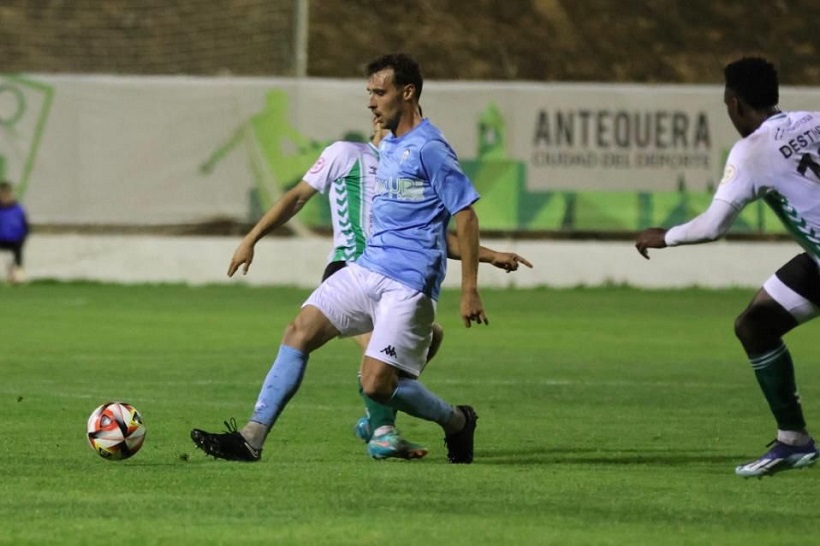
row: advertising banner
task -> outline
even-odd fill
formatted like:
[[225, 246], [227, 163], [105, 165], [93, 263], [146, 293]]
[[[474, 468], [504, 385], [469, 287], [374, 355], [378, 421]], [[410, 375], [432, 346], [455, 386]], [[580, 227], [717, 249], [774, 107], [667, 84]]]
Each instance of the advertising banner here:
[[[0, 77], [0, 176], [13, 182], [35, 225], [86, 226], [170, 226], [253, 221], [308, 170], [325, 146], [336, 140], [366, 140], [371, 126], [364, 80], [23, 75]], [[726, 154], [738, 137], [726, 116], [722, 86], [602, 85], [426, 81], [421, 99], [423, 113], [442, 129], [483, 197], [477, 206], [483, 230], [506, 232], [617, 232], [682, 222], [706, 207], [722, 173]], [[752, 205], [739, 219], [736, 230], [757, 233], [779, 232], [782, 228], [766, 209]], [[816, 109], [820, 103], [820, 90], [784, 88], [780, 100], [785, 109]], [[327, 228], [330, 218], [320, 199], [314, 199], [295, 224], [298, 229]]]

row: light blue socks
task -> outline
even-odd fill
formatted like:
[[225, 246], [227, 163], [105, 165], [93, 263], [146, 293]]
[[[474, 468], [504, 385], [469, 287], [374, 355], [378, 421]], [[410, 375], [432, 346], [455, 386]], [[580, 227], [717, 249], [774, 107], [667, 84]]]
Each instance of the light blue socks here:
[[276, 359], [266, 377], [256, 403], [250, 420], [262, 424], [269, 430], [283, 410], [286, 405], [298, 389], [302, 381], [308, 360], [308, 355], [293, 348], [281, 345]]
[[446, 426], [452, 417], [453, 407], [427, 389], [420, 381], [414, 379], [400, 378], [397, 387], [387, 405], [410, 415]]

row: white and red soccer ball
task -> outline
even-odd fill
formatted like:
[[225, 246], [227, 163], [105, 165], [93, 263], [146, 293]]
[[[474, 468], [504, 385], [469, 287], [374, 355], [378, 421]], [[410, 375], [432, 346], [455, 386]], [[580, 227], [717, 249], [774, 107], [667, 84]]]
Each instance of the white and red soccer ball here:
[[108, 402], [95, 409], [90, 416], [87, 423], [87, 437], [92, 449], [105, 459], [114, 460], [123, 460], [129, 458], [139, 451], [143, 444], [146, 430], [141, 415], [137, 409], [125, 402]]

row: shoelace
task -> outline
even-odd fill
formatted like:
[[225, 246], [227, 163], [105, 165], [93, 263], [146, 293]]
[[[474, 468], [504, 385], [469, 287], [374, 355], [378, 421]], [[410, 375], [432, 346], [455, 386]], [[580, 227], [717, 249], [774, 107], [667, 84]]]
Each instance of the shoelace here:
[[234, 433], [238, 432], [238, 429], [235, 418], [231, 417], [230, 419], [223, 422], [225, 426], [228, 433]]

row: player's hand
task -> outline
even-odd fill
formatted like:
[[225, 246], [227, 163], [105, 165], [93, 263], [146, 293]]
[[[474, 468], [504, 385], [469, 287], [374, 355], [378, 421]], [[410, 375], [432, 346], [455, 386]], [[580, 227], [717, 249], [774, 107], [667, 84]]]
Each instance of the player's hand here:
[[232, 277], [241, 265], [243, 267], [243, 275], [246, 275], [254, 257], [254, 245], [243, 241], [237, 248], [231, 260], [227, 273], [228, 277]]
[[649, 228], [638, 234], [636, 241], [635, 246], [638, 251], [644, 258], [649, 259], [648, 248], [666, 248], [665, 235], [667, 230], [655, 227], [656, 228]]
[[473, 322], [488, 325], [489, 323], [485, 313], [481, 299], [477, 291], [473, 290], [466, 292], [462, 292], [460, 310], [462, 319], [466, 327], [470, 328]]
[[518, 269], [520, 264], [522, 264], [530, 268], [534, 267], [529, 261], [517, 254], [506, 252], [496, 252], [490, 261], [491, 265], [504, 270], [509, 273]]

